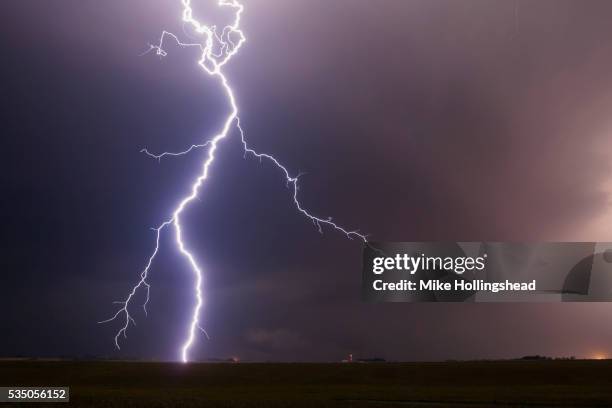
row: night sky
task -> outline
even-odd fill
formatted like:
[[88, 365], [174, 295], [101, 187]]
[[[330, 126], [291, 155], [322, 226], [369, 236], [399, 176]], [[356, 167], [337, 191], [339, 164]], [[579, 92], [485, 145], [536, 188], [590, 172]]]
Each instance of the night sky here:
[[[274, 154], [296, 174], [303, 171], [300, 193], [304, 206], [316, 214], [369, 234], [374, 241], [508, 240], [513, 241], [612, 240], [612, 159], [612, 2], [591, 0], [405, 0], [256, 0], [245, 2], [243, 29], [249, 41], [225, 68], [241, 109], [241, 122], [256, 149]], [[165, 28], [182, 34], [180, 0], [55, 0], [3, 0], [0, 9], [4, 22], [0, 27], [2, 186], [0, 244], [2, 255], [0, 356], [98, 356], [177, 360], [193, 302], [192, 275], [168, 233], [162, 241], [162, 252], [151, 272], [151, 298], [148, 317], [136, 309], [137, 326], [131, 328], [118, 353], [112, 341], [119, 324], [97, 325], [116, 311], [112, 302], [126, 296], [153, 248], [155, 235], [149, 228], [168, 218], [179, 197], [188, 190], [206, 152], [157, 162], [138, 152], [145, 146], [153, 151], [176, 150], [204, 141], [220, 128], [229, 108], [220, 86], [196, 66], [197, 52], [168, 45], [168, 56], [141, 55]], [[314, 361], [341, 360], [351, 351], [356, 357], [381, 357], [393, 360], [426, 360], [517, 357], [527, 354], [592, 356], [612, 353], [612, 304], [368, 304], [361, 301], [361, 244], [326, 228], [323, 235], [292, 206], [291, 194], [277, 168], [244, 157], [236, 131], [218, 149], [211, 177], [184, 217], [187, 241], [205, 269], [206, 302], [201, 321], [212, 339], [199, 338], [193, 359], [238, 356], [244, 360]]]

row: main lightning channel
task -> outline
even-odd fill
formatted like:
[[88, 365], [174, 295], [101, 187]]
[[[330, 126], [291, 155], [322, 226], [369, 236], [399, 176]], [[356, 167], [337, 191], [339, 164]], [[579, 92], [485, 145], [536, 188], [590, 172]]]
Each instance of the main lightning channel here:
[[165, 157], [181, 156], [201, 148], [208, 148], [206, 158], [202, 166], [202, 171], [191, 186], [191, 193], [182, 199], [172, 213], [172, 217], [155, 228], [156, 237], [154, 249], [140, 275], [140, 279], [123, 301], [114, 302], [122, 307], [110, 318], [99, 323], [106, 323], [122, 318], [123, 325], [116, 334], [114, 340], [116, 348], [120, 349], [119, 340], [121, 336], [127, 339], [127, 331], [131, 323], [135, 326], [135, 321], [131, 315], [129, 308], [139, 289], [144, 288], [145, 300], [142, 306], [146, 315], [150, 294], [150, 285], [147, 280], [151, 266], [159, 252], [161, 232], [168, 227], [174, 227], [176, 245], [190, 266], [195, 276], [194, 288], [196, 303], [193, 309], [186, 339], [180, 349], [181, 359], [184, 363], [189, 361], [189, 351], [195, 341], [197, 330], [201, 330], [207, 336], [200, 323], [200, 315], [203, 304], [203, 271], [183, 239], [183, 227], [181, 223], [181, 216], [189, 204], [196, 199], [200, 188], [208, 178], [210, 166], [213, 164], [219, 143], [228, 136], [234, 123], [240, 135], [245, 154], [274, 164], [283, 173], [287, 185], [292, 187], [294, 204], [299, 212], [309, 219], [317, 228], [323, 234], [323, 224], [342, 233], [351, 239], [357, 238], [367, 244], [367, 237], [359, 232], [349, 230], [333, 222], [332, 218], [320, 218], [305, 210], [298, 199], [298, 176], [292, 176], [286, 167], [270, 154], [257, 152], [248, 145], [238, 115], [239, 111], [232, 88], [222, 71], [222, 67], [236, 54], [246, 39], [239, 27], [244, 6], [236, 0], [219, 0], [217, 4], [221, 7], [228, 7], [234, 9], [234, 19], [231, 25], [224, 26], [220, 33], [216, 27], [203, 24], [194, 18], [190, 0], [182, 0], [183, 8], [183, 22], [193, 28], [195, 32], [204, 36], [204, 43], [182, 43], [175, 34], [163, 30], [158, 45], [151, 45], [147, 52], [154, 51], [160, 56], [167, 56], [163, 43], [170, 37], [181, 47], [195, 47], [200, 49], [202, 53], [198, 63], [207, 74], [218, 79], [226, 94], [231, 109], [220, 132], [211, 139], [201, 144], [195, 144], [180, 152], [164, 152], [156, 155], [145, 149], [141, 149], [147, 156], [160, 160]]

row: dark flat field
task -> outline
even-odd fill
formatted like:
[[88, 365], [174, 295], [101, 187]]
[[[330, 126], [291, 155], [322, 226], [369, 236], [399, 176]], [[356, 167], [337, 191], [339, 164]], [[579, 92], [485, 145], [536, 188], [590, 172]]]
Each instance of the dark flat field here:
[[[56, 403], [52, 406], [115, 407], [306, 407], [472, 407], [504, 406], [519, 407], [579, 407], [612, 406], [612, 361], [509, 361], [487, 362], [399, 363], [309, 364], [299, 363], [284, 364], [266, 363], [215, 364], [209, 363], [190, 364], [131, 362], [78, 362], [0, 361], [0, 386], [71, 386], [71, 402], [67, 404]], [[30, 406], [42, 407], [46, 404], [38, 403]]]

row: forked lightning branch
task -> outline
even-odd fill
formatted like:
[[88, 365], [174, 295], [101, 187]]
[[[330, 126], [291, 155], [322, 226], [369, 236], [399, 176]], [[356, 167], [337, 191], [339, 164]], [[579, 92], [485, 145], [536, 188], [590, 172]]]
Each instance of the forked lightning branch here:
[[155, 246], [145, 265], [136, 284], [122, 301], [114, 302], [120, 306], [113, 316], [99, 323], [105, 323], [119, 320], [123, 323], [114, 338], [115, 346], [120, 349], [119, 337], [127, 338], [127, 330], [135, 321], [131, 314], [135, 297], [139, 292], [144, 291], [145, 301], [141, 306], [146, 314], [150, 294], [149, 271], [160, 249], [160, 235], [169, 229], [173, 230], [177, 249], [186, 261], [194, 275], [193, 289], [194, 305], [192, 309], [190, 324], [186, 330], [185, 339], [180, 347], [180, 357], [183, 362], [189, 361], [189, 353], [193, 345], [198, 331], [205, 332], [201, 323], [201, 311], [203, 304], [203, 271], [194, 254], [183, 238], [182, 216], [185, 209], [198, 197], [200, 188], [208, 180], [210, 166], [215, 162], [218, 146], [233, 132], [240, 137], [246, 155], [274, 164], [284, 178], [287, 186], [291, 188], [293, 201], [297, 211], [309, 220], [322, 234], [324, 226], [336, 230], [351, 239], [356, 238], [367, 243], [367, 236], [355, 230], [349, 230], [334, 222], [331, 217], [323, 218], [314, 215], [303, 207], [298, 198], [298, 176], [292, 176], [288, 169], [273, 156], [269, 154], [257, 152], [249, 146], [239, 120], [239, 110], [233, 91], [223, 71], [223, 67], [236, 55], [246, 39], [240, 27], [244, 6], [236, 0], [218, 0], [217, 5], [221, 8], [227, 8], [233, 12], [233, 21], [219, 30], [218, 26], [202, 24], [194, 15], [191, 0], [182, 0], [182, 21], [202, 42], [183, 43], [174, 33], [163, 31], [158, 43], [151, 46], [149, 51], [161, 56], [167, 56], [165, 45], [169, 39], [180, 47], [197, 48], [202, 52], [198, 64], [206, 74], [217, 79], [225, 92], [230, 110], [219, 133], [199, 144], [194, 144], [180, 152], [166, 152], [155, 154], [143, 148], [144, 154], [157, 159], [184, 155], [194, 151], [205, 150], [201, 173], [195, 178], [190, 190], [184, 197], [180, 198], [170, 217], [155, 228]]

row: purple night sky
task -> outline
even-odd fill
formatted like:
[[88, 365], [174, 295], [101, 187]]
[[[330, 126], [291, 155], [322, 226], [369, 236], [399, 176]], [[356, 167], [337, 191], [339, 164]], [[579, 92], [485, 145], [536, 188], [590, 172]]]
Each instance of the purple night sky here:
[[[348, 228], [357, 228], [379, 241], [513, 241], [612, 240], [612, 164], [612, 3], [604, 0], [409, 0], [294, 0], [244, 1], [243, 29], [248, 40], [226, 69], [241, 110], [241, 122], [253, 146], [280, 158], [294, 173], [303, 172], [300, 195], [305, 206], [321, 217], [330, 216]], [[2, 142], [2, 280], [0, 302], [3, 316], [0, 356], [97, 356], [175, 359], [190, 314], [192, 276], [167, 235], [162, 242], [162, 253], [151, 272], [152, 295], [147, 319], [141, 312], [118, 353], [112, 339], [118, 326], [95, 324], [113, 313], [112, 301], [121, 299], [137, 279], [155, 240], [150, 228], [165, 220], [198, 172], [204, 151], [159, 163], [138, 152], [144, 146], [154, 151], [175, 150], [203, 141], [220, 128], [228, 109], [221, 87], [198, 69], [196, 51], [167, 46], [168, 56], [141, 55], [165, 28], [182, 34], [179, 0], [60, 0], [44, 3], [33, 0], [4, 0], [0, 6], [5, 22], [0, 28]], [[361, 301], [361, 245], [327, 228], [323, 236], [295, 210], [281, 174], [272, 166], [244, 158], [236, 131], [221, 145], [208, 183], [185, 217], [187, 239], [206, 271], [203, 322], [212, 340], [199, 339], [192, 356], [196, 359], [237, 356], [245, 360], [314, 361], [339, 360], [347, 354], [396, 360], [428, 360], [517, 357], [527, 354], [592, 356], [596, 353], [612, 355], [612, 304], [368, 304]]]

